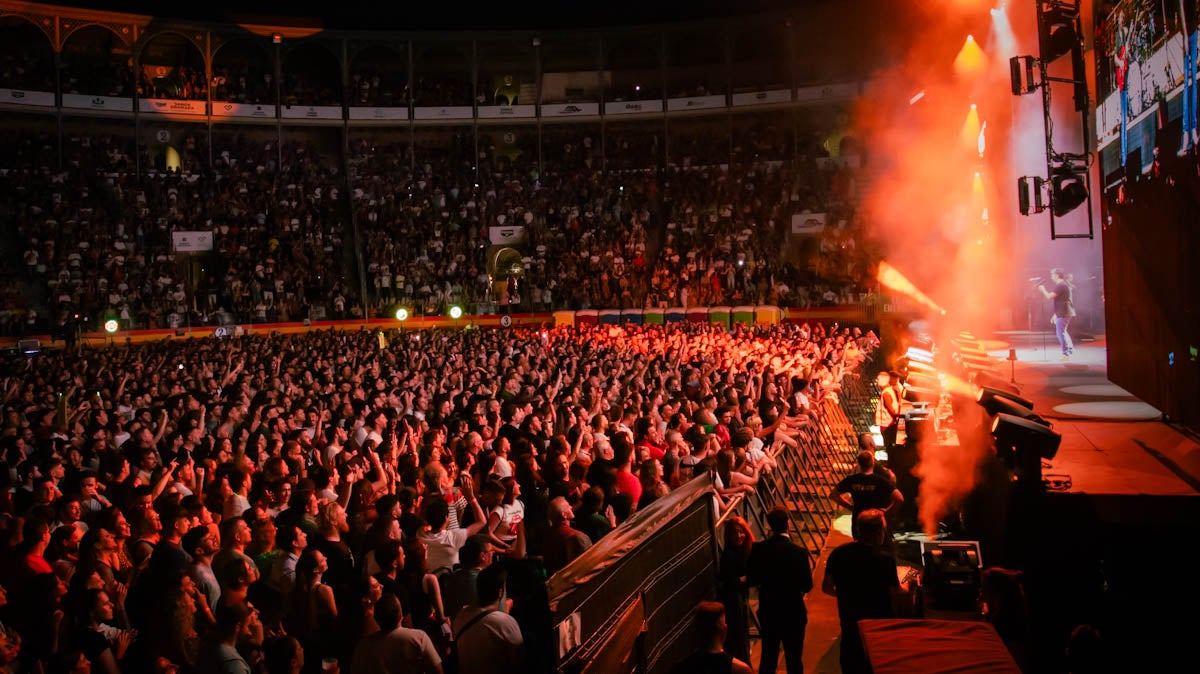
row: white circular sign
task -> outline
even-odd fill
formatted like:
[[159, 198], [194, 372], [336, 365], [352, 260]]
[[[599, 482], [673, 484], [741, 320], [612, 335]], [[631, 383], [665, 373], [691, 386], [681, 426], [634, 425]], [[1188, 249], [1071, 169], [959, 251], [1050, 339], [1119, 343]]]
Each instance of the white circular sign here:
[[505, 314], [501, 316], [500, 322], [503, 327], [510, 327], [512, 324], [512, 319], [510, 315]]

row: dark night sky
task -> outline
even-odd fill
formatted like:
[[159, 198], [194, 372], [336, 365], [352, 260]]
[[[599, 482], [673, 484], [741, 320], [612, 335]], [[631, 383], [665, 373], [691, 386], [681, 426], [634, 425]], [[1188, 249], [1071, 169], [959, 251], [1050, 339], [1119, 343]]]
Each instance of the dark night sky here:
[[241, 2], [226, 0], [185, 0], [181, 1], [111, 0], [97, 2], [86, 0], [62, 0], [63, 5], [133, 12], [165, 17], [218, 21], [257, 19], [256, 23], [287, 22], [279, 17], [317, 18], [322, 26], [332, 29], [343, 28], [398, 30], [456, 29], [465, 30], [508, 30], [624, 26], [722, 17], [801, 8], [805, 6], [846, 0], [600, 0], [592, 2], [577, 0], [526, 0], [493, 2], [429, 0], [330, 0], [326, 4], [310, 2], [281, 2], [277, 0], [248, 0]]

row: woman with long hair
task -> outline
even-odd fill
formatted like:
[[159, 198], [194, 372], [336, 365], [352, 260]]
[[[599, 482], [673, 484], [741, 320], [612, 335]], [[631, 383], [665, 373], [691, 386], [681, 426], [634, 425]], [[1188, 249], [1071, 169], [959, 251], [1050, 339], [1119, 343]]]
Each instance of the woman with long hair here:
[[[336, 622], [339, 614], [333, 590], [330, 586], [323, 583], [323, 574], [329, 569], [325, 555], [315, 548], [307, 548], [301, 555], [296, 565], [296, 581], [288, 597], [283, 622], [286, 632], [310, 646], [310, 663], [319, 667], [322, 658], [331, 656], [336, 650], [333, 637], [341, 631], [337, 629]], [[306, 665], [305, 671], [316, 670]]]
[[739, 466], [737, 456], [733, 450], [726, 449], [718, 452], [716, 463], [717, 492], [722, 496], [727, 498], [732, 497], [740, 493], [746, 493], [754, 491], [758, 481], [757, 470], [753, 476], [741, 471], [745, 466]]
[[95, 671], [101, 674], [120, 674], [121, 670], [120, 664], [135, 636], [134, 632], [126, 630], [119, 633], [114, 644], [101, 632], [103, 624], [113, 619], [113, 603], [105, 591], [97, 589], [90, 589], [77, 599], [78, 603], [75, 610], [75, 625], [72, 635], [72, 644], [94, 664]]
[[726, 622], [728, 630], [724, 646], [725, 650], [744, 662], [749, 662], [748, 615], [748, 586], [746, 580], [746, 565], [754, 538], [747, 522], [741, 516], [733, 516], [726, 521], [723, 530], [723, 546], [720, 562], [718, 582], [718, 598], [725, 606]]

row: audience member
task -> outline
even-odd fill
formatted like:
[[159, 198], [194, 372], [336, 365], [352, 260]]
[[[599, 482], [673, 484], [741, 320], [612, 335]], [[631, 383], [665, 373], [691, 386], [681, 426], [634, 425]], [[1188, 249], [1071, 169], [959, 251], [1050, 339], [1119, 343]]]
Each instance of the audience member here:
[[858, 514], [858, 530], [855, 540], [840, 546], [831, 552], [827, 561], [822, 587], [823, 592], [837, 597], [839, 620], [841, 624], [840, 659], [842, 671], [851, 674], [871, 671], [866, 655], [858, 625], [859, 620], [893, 618], [896, 595], [902, 589], [898, 579], [895, 559], [882, 552], [886, 530], [885, 514], [879, 509], [867, 509]]
[[803, 646], [808, 617], [805, 596], [813, 587], [809, 551], [790, 541], [788, 512], [780, 507], [774, 507], [767, 515], [771, 536], [752, 545], [746, 564], [747, 583], [758, 588], [759, 607], [757, 612], [761, 636], [762, 648], [759, 671], [765, 674], [774, 674], [778, 662], [779, 648], [783, 648], [788, 672], [803, 673]]

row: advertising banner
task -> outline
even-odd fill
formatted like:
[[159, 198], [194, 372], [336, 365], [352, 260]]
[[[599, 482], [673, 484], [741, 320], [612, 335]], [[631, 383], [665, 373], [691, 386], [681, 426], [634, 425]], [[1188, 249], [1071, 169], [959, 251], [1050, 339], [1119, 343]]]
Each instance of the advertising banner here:
[[281, 110], [282, 118], [287, 119], [309, 119], [338, 120], [342, 119], [342, 110], [341, 106], [283, 106]]
[[211, 251], [213, 248], [213, 237], [212, 232], [206, 231], [172, 231], [173, 251], [179, 253], [190, 253]]
[[661, 99], [651, 99], [647, 100], [619, 101], [605, 103], [605, 115], [616, 115], [646, 113], [660, 113], [663, 109], [663, 103]]
[[757, 105], [787, 103], [791, 102], [792, 93], [790, 89], [779, 89], [765, 91], [733, 94], [732, 103], [734, 107]]
[[536, 107], [533, 105], [515, 105], [511, 106], [480, 106], [478, 109], [478, 118], [483, 119], [518, 118], [531, 119], [536, 117]]
[[140, 99], [139, 108], [141, 112], [153, 115], [171, 116], [175, 115], [202, 116], [206, 115], [206, 101], [159, 99]]
[[489, 228], [489, 239], [493, 245], [513, 245], [521, 242], [524, 238], [525, 230], [524, 226], [493, 226]]
[[133, 98], [94, 96], [82, 94], [63, 94], [63, 107], [75, 109], [87, 109], [120, 112], [133, 112]]
[[414, 108], [414, 119], [419, 120], [454, 119], [473, 119], [474, 111], [472, 106], [448, 106], [446, 107], [418, 107]]
[[407, 121], [408, 117], [408, 108], [404, 107], [349, 107], [349, 120], [377, 120], [400, 121]]
[[725, 107], [726, 100], [724, 95], [712, 95], [708, 96], [701, 96], [681, 98], [674, 98], [668, 99], [668, 111], [674, 111], [704, 109], [708, 109]]
[[275, 119], [275, 106], [270, 104], [248, 104], [229, 102], [221, 102], [213, 101], [213, 117], [229, 117]]
[[6, 103], [26, 106], [49, 107], [55, 107], [55, 95], [51, 92], [42, 92], [0, 88], [0, 103]]
[[542, 106], [542, 113], [544, 117], [594, 116], [599, 115], [599, 104], [594, 102], [581, 102], [579, 103], [551, 104]]

